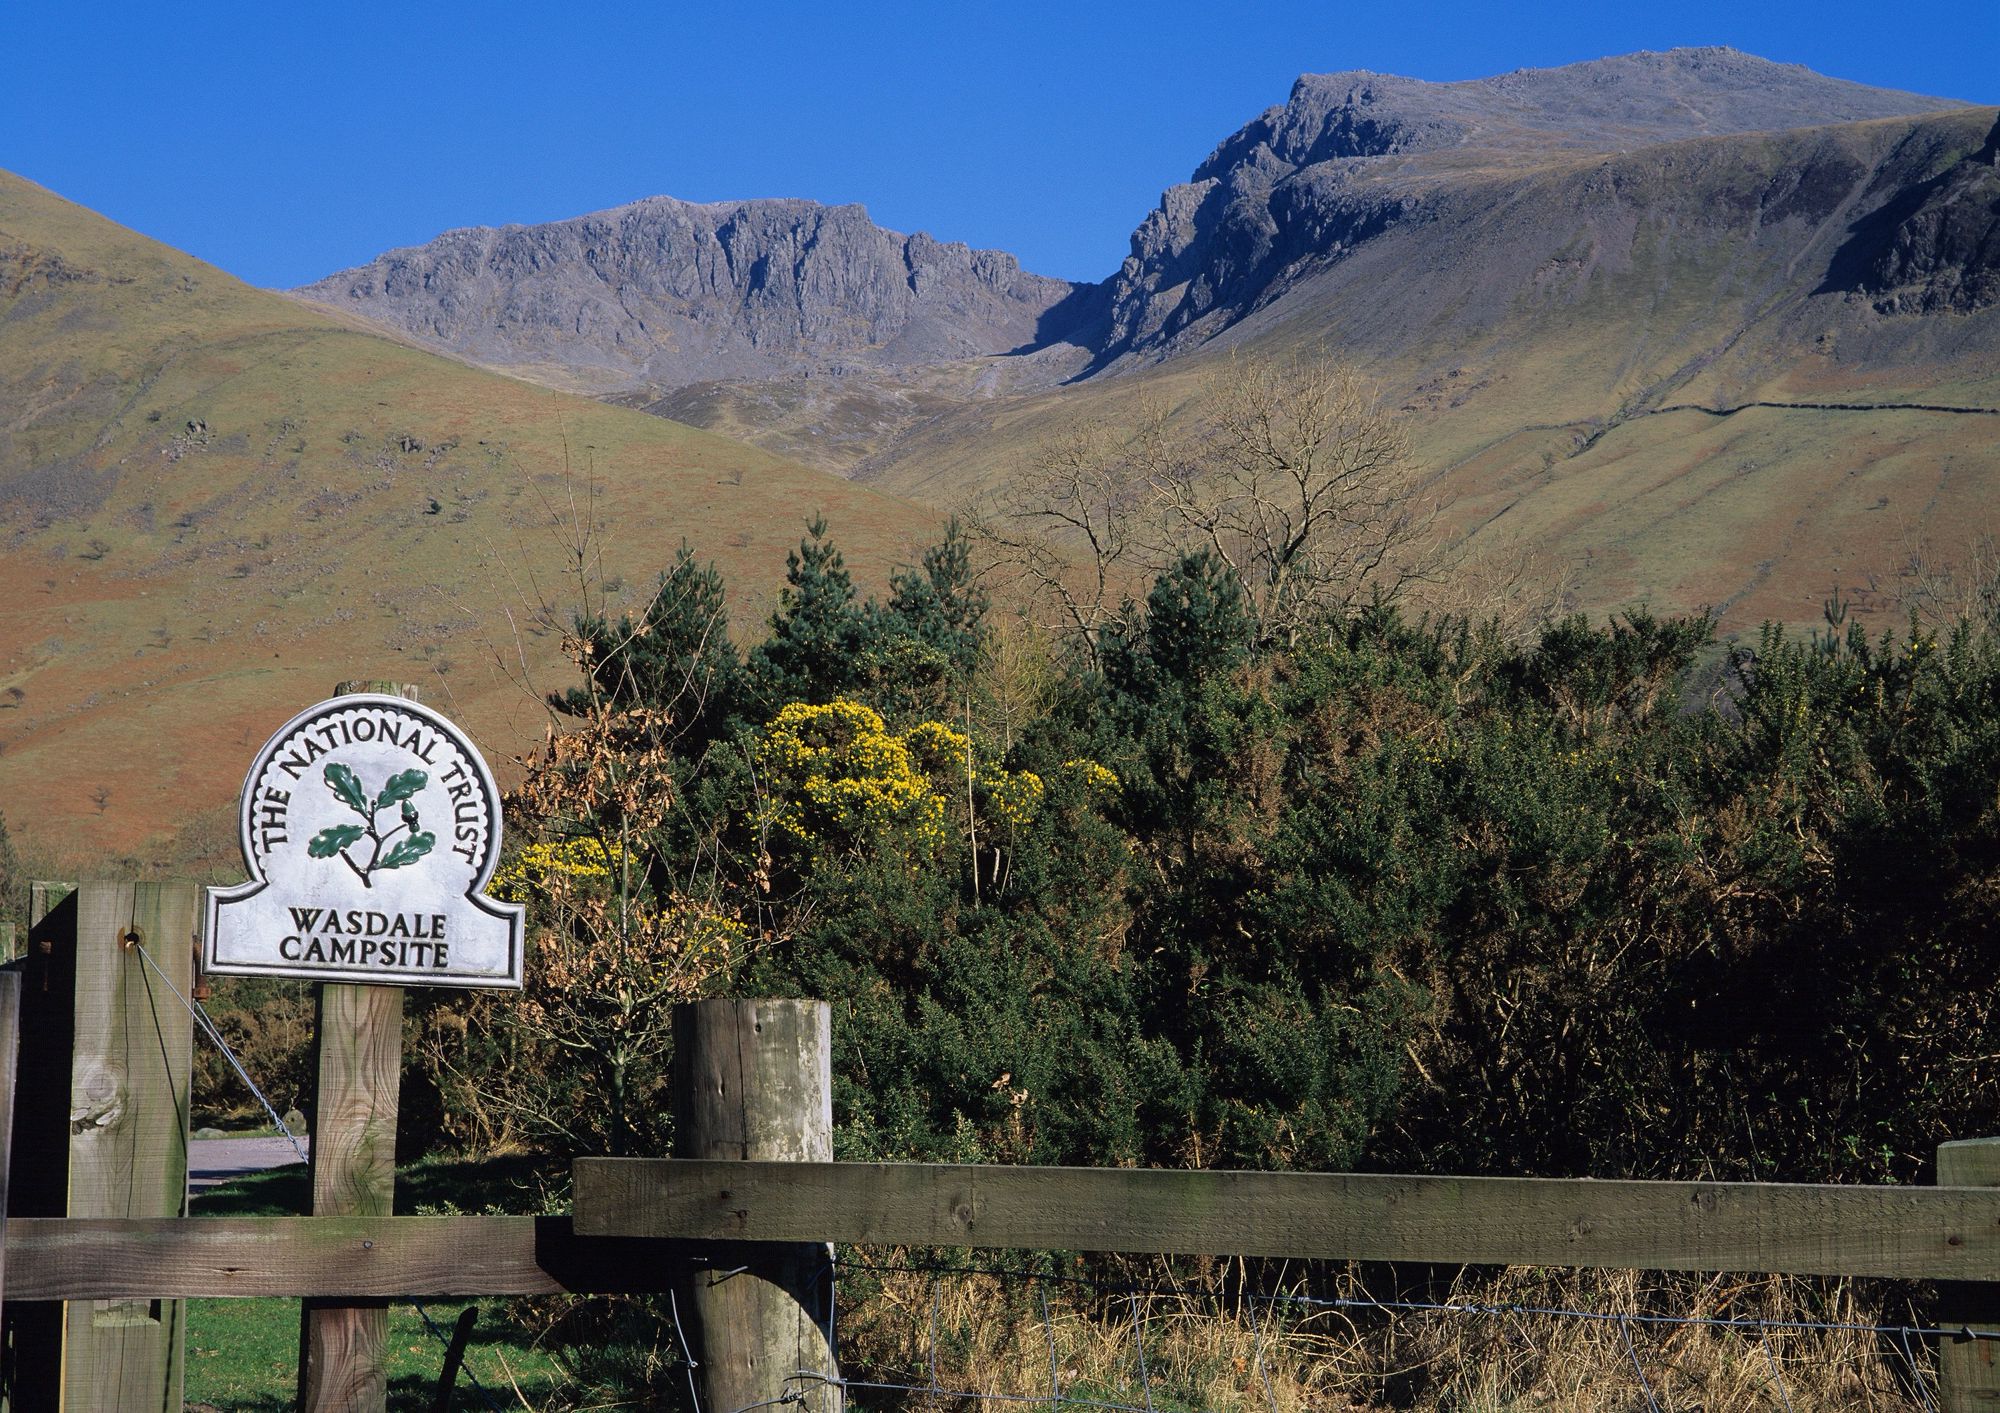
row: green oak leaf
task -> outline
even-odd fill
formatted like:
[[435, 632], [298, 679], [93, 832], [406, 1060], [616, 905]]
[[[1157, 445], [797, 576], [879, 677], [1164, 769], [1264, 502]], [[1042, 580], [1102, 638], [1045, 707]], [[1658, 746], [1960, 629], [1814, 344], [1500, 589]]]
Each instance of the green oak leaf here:
[[435, 837], [430, 831], [412, 835], [396, 843], [375, 867], [379, 869], [399, 868], [417, 861], [429, 853], [435, 844]]
[[335, 761], [325, 768], [324, 779], [330, 790], [353, 810], [364, 815], [369, 814], [369, 804], [366, 792], [355, 773], [347, 766]]
[[384, 786], [374, 802], [377, 809], [408, 800], [426, 785], [429, 776], [423, 771], [411, 769], [393, 775]]
[[308, 852], [310, 857], [318, 859], [331, 858], [361, 837], [365, 831], [361, 825], [338, 825], [322, 830], [309, 841]]

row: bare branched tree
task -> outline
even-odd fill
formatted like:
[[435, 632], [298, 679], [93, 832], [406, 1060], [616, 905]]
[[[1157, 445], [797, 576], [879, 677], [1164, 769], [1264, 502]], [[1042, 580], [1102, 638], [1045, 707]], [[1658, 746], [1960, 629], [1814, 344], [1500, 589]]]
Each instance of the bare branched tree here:
[[1040, 446], [1029, 468], [1006, 489], [993, 512], [971, 518], [972, 527], [1035, 600], [1046, 605], [1052, 620], [1044, 625], [1080, 646], [1094, 664], [1104, 632], [1122, 623], [1128, 590], [1152, 566], [1151, 537], [1143, 532], [1152, 507], [1153, 485], [1176, 440], [1163, 411], [1149, 408], [1136, 431], [1119, 435], [1099, 424], [1074, 421]]
[[1906, 534], [1907, 554], [1900, 575], [1903, 600], [1930, 630], [1944, 632], [1962, 621], [1991, 630], [2000, 627], [2000, 542], [1989, 528], [1968, 533], [1956, 547], [1941, 545], [1928, 535]]
[[1411, 607], [1431, 616], [1462, 619], [1492, 626], [1505, 641], [1518, 644], [1532, 641], [1548, 623], [1573, 609], [1578, 576], [1576, 563], [1533, 544], [1488, 533], [1439, 556], [1442, 571], [1409, 593]]
[[1161, 463], [1150, 484], [1175, 550], [1205, 548], [1234, 569], [1250, 603], [1259, 635], [1265, 642], [1293, 643], [1310, 620], [1366, 601], [1394, 600], [1410, 584], [1437, 573], [1436, 500], [1427, 494], [1403, 424], [1382, 410], [1357, 370], [1321, 350], [1282, 359], [1237, 358], [1213, 379], [1197, 401], [1192, 435]]
[[1437, 578], [1446, 565], [1436, 526], [1440, 506], [1428, 490], [1402, 424], [1379, 407], [1365, 381], [1352, 367], [1322, 350], [1278, 359], [1240, 356], [1220, 368], [1177, 410], [1151, 406], [1134, 431], [1122, 435], [1097, 424], [1075, 423], [1041, 446], [1033, 463], [978, 526], [998, 555], [1053, 612], [1051, 625], [1095, 657], [1103, 632], [1118, 625], [1134, 582], [1193, 550], [1206, 549], [1230, 567], [1241, 582], [1262, 640], [1292, 644], [1312, 619], [1368, 602], [1394, 600], [1415, 583]]

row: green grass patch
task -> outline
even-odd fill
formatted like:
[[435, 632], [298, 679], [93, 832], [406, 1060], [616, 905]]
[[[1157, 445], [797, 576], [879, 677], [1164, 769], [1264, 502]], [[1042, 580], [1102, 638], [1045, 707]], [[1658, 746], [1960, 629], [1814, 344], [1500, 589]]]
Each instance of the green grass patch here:
[[[505, 1300], [428, 1302], [424, 1307], [436, 1334], [411, 1303], [390, 1305], [385, 1360], [391, 1410], [429, 1410], [433, 1404], [448, 1337], [461, 1311], [474, 1303], [479, 1312], [466, 1352], [465, 1365], [498, 1408], [542, 1407], [559, 1402], [572, 1381], [558, 1362], [530, 1344], [512, 1320], [512, 1302]], [[301, 1302], [295, 1299], [189, 1300], [187, 1313], [185, 1396], [188, 1406], [238, 1411], [290, 1409], [295, 1406]], [[454, 1408], [481, 1409], [483, 1405], [468, 1375], [461, 1373]]]
[[[454, 1408], [483, 1409], [473, 1376], [497, 1408], [561, 1408], [589, 1402], [594, 1391], [578, 1381], [539, 1332], [550, 1327], [552, 1312], [578, 1303], [572, 1297], [533, 1301], [498, 1298], [425, 1302], [422, 1312], [410, 1301], [389, 1305], [385, 1366], [391, 1410], [428, 1410], [433, 1403], [450, 1333], [461, 1312], [471, 1304], [478, 1309]], [[295, 1406], [301, 1303], [298, 1299], [211, 1299], [187, 1301], [185, 1398], [189, 1407], [248, 1412]], [[398, 1172], [397, 1213], [539, 1211], [563, 1175], [543, 1158], [511, 1156], [478, 1161], [426, 1158]], [[310, 1192], [305, 1166], [294, 1164], [238, 1179], [194, 1198], [194, 1217], [299, 1215], [308, 1209]]]

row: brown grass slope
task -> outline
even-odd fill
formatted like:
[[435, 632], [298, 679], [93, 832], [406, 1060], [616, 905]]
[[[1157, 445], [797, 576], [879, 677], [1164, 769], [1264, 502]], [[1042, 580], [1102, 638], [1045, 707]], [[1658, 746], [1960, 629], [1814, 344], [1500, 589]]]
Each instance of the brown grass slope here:
[[562, 684], [560, 634], [535, 621], [539, 604], [554, 603], [561, 622], [574, 602], [576, 526], [594, 527], [585, 553], [602, 555], [602, 576], [642, 591], [684, 538], [727, 572], [741, 623], [766, 613], [804, 518], [823, 510], [864, 579], [877, 581], [931, 531], [929, 514], [901, 501], [685, 426], [478, 371], [359, 330], [337, 318], [254, 288], [9, 175], [0, 174], [0, 778], [0, 805], [15, 836], [43, 855], [201, 853], [232, 837], [234, 798], [254, 751], [278, 723], [344, 678], [406, 679], [471, 728], [497, 766], [542, 731], [537, 691]]
[[1991, 109], [1694, 140], [1608, 155], [1554, 154], [1539, 167], [1355, 173], [1353, 202], [1396, 207], [1387, 229], [1285, 269], [1254, 311], [1195, 351], [1033, 396], [969, 407], [933, 419], [863, 471], [877, 486], [945, 506], [976, 497], [1015, 474], [1065, 422], [1129, 423], [1149, 401], [1179, 402], [1209, 367], [1239, 349], [1277, 353], [1325, 343], [1361, 364], [1412, 422], [1419, 448], [1475, 543], [1529, 545], [1577, 571], [1577, 604], [1601, 612], [1645, 600], [1658, 609], [1716, 608], [1726, 629], [1815, 621], [1836, 584], [1861, 610], [1894, 614], [1908, 550], [1928, 538], [1948, 550], [1991, 520], [2000, 435], [2000, 310], [1924, 262], [1943, 208], [1982, 222], [1998, 220], [1988, 174], [1997, 114]]

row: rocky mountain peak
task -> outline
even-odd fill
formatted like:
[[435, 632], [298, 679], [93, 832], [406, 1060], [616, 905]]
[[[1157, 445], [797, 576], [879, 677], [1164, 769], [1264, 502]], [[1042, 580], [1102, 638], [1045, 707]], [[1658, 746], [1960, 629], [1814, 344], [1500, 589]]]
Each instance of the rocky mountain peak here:
[[1518, 169], [1565, 157], [1624, 151], [1679, 140], [1919, 114], [1960, 106], [1952, 101], [1851, 83], [1720, 47], [1646, 52], [1466, 81], [1434, 82], [1360, 70], [1302, 75], [1283, 106], [1273, 107], [1223, 141], [1133, 232], [1130, 255], [1106, 292], [1111, 316], [1103, 358], [1160, 349], [1241, 315], [1281, 284], [1287, 269], [1302, 261], [1336, 259], [1423, 205], [1425, 176], [1471, 168]]
[[352, 310], [440, 350], [495, 366], [564, 370], [564, 379], [597, 392], [669, 388], [705, 380], [772, 376], [852, 367], [896, 367], [1001, 352], [1038, 341], [1079, 296], [1077, 285], [1024, 272], [1012, 255], [883, 229], [857, 204], [830, 206], [798, 198], [699, 203], [656, 197], [555, 223], [455, 230], [421, 246], [396, 250], [295, 292], [305, 299]]

